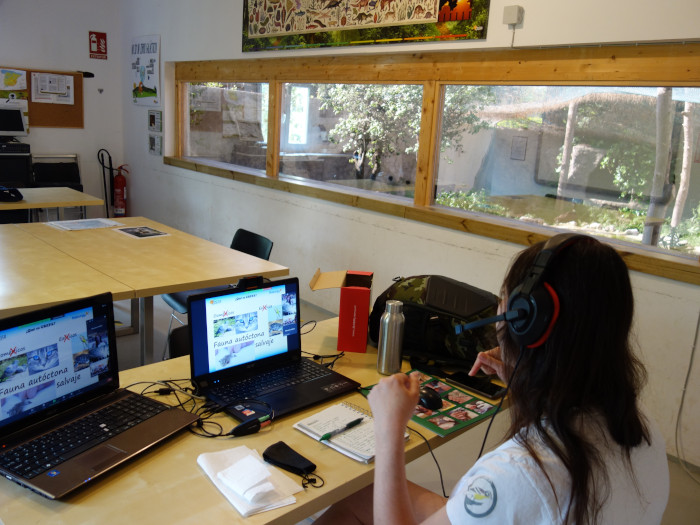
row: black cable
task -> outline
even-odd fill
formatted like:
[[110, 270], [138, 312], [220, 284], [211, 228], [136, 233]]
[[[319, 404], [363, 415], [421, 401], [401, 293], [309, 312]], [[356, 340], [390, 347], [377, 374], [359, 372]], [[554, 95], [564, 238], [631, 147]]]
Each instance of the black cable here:
[[[189, 427], [190, 432], [201, 437], [222, 438], [237, 437], [258, 432], [261, 428], [274, 420], [274, 410], [269, 404], [264, 401], [252, 399], [237, 399], [224, 405], [212, 402], [208, 402], [199, 407], [195, 413], [200, 416], [200, 420], [195, 424]], [[228, 407], [243, 404], [258, 404], [263, 406], [267, 409], [267, 413], [263, 416], [246, 420], [237, 425], [228, 432], [225, 432], [222, 425], [215, 421], [209, 421], [213, 416], [226, 410]], [[203, 425], [213, 425], [219, 430], [216, 432], [212, 432], [206, 429]]]
[[524, 353], [521, 345], [518, 358], [512, 372], [496, 410], [492, 415], [489, 422], [477, 459], [478, 460], [481, 456], [483, 452], [486, 442], [489, 433], [494, 419], [496, 415], [500, 410], [505, 399], [509, 391], [510, 386], [518, 368]]
[[306, 351], [302, 351], [303, 354], [309, 355], [312, 359], [316, 361], [326, 359], [332, 359], [331, 363], [325, 363], [321, 362], [321, 364], [329, 368], [333, 368], [337, 360], [345, 356], [344, 350], [336, 354], [316, 354]]
[[[317, 321], [315, 320], [311, 320], [306, 322], [301, 325], [300, 330], [300, 335], [305, 335], [311, 332], [315, 329], [317, 325]], [[309, 324], [313, 324], [313, 325], [308, 331], [304, 332], [301, 331], [301, 330]]]
[[435, 463], [438, 470], [439, 476], [442, 492], [443, 497], [447, 498], [449, 497], [446, 493], [444, 482], [443, 475], [441, 468], [432, 448], [427, 438], [419, 432], [413, 428], [407, 427], [408, 430], [415, 433], [423, 439], [428, 447], [430, 453]]
[[302, 486], [305, 490], [309, 486], [316, 488], [322, 488], [325, 484], [325, 480], [319, 475], [314, 473], [312, 474], [304, 474], [300, 477], [302, 477]]

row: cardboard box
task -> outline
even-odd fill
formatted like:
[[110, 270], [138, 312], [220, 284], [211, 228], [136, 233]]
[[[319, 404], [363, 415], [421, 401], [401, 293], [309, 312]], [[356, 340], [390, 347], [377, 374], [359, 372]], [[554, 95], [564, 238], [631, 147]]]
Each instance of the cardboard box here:
[[318, 268], [308, 285], [313, 291], [332, 288], [340, 288], [339, 323], [337, 349], [342, 351], [366, 353], [368, 331], [368, 322], [370, 310], [370, 300], [373, 272], [342, 271], [322, 272]]

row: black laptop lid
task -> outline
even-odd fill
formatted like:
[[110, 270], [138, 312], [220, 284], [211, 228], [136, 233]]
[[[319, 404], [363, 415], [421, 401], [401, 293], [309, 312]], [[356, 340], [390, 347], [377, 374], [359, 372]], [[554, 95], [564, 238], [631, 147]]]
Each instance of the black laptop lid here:
[[110, 293], [69, 302], [0, 320], [0, 438], [4, 438], [13, 432], [49, 418], [98, 396], [111, 392], [119, 387], [116, 343], [112, 297]]
[[191, 366], [192, 378], [205, 387], [223, 379], [244, 377], [258, 370], [268, 369], [301, 358], [301, 345], [298, 304], [299, 300], [299, 283], [297, 278], [288, 278], [270, 282], [258, 282], [254, 287], [229, 288], [214, 292], [189, 297], [189, 323], [192, 342]]

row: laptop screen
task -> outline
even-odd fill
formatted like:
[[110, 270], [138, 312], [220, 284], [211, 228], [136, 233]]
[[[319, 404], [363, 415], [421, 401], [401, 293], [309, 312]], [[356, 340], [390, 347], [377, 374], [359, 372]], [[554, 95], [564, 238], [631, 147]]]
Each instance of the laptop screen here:
[[193, 344], [192, 369], [194, 378], [222, 371], [232, 370], [240, 366], [251, 369], [256, 364], [277, 356], [283, 356], [291, 352], [300, 352], [300, 341], [298, 303], [299, 291], [298, 279], [292, 278], [263, 284], [259, 287], [243, 290], [232, 288], [217, 292], [189, 297], [189, 321]]
[[97, 296], [35, 311], [10, 318], [0, 320], [0, 432], [46, 418], [74, 402], [81, 402], [94, 391], [106, 388], [110, 390], [118, 387], [118, 375], [111, 293]]

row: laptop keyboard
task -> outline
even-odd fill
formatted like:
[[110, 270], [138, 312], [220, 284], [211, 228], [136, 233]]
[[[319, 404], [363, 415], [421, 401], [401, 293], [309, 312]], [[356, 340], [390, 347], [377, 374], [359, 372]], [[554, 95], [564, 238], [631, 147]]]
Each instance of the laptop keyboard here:
[[123, 399], [20, 446], [0, 454], [0, 465], [15, 474], [30, 479], [83, 452], [106, 440], [169, 408], [165, 405], [144, 396], [130, 395]]
[[302, 358], [300, 362], [271, 370], [249, 378], [227, 384], [212, 387], [212, 392], [217, 396], [230, 402], [238, 400], [251, 399], [296, 385], [315, 380], [331, 374], [330, 370]]

